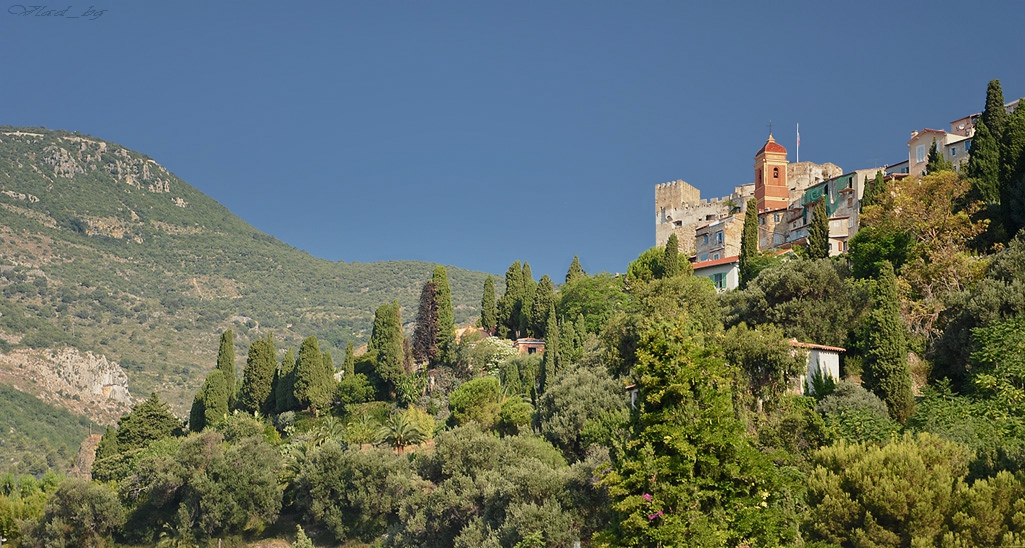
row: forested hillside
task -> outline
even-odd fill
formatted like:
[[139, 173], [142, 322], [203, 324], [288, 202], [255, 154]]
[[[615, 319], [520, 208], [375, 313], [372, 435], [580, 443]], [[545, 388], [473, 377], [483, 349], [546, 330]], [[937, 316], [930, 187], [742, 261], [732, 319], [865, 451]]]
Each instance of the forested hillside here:
[[[338, 353], [352, 340], [358, 346], [367, 339], [375, 307], [384, 301], [398, 298], [405, 323], [410, 323], [420, 287], [435, 265], [419, 262], [346, 263], [321, 260], [262, 233], [145, 155], [96, 138], [70, 132], [0, 126], [0, 291], [0, 351], [20, 346], [43, 349], [69, 345], [105, 355], [127, 369], [132, 392], [144, 395], [156, 389], [181, 412], [207, 370], [213, 367], [217, 333], [232, 327], [241, 349], [252, 339], [273, 331], [280, 346], [298, 346], [299, 334], [317, 334], [326, 350]], [[460, 323], [477, 316], [483, 274], [450, 267], [455, 319]], [[359, 233], [333, 236], [359, 239]]]

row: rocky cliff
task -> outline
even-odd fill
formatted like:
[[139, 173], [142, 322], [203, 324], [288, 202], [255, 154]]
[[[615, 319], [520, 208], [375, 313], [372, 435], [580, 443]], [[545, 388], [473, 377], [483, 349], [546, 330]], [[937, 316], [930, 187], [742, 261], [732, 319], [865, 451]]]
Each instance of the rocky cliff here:
[[56, 350], [15, 349], [7, 353], [0, 353], [0, 381], [39, 398], [44, 401], [84, 415], [101, 424], [110, 424], [131, 407], [132, 397], [129, 390], [127, 373], [116, 363], [102, 356], [68, 347]]

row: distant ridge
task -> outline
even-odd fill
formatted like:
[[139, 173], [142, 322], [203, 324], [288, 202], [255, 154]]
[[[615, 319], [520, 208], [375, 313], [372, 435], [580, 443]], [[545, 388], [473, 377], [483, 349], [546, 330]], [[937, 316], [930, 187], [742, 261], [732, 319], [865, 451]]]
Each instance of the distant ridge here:
[[[297, 346], [302, 336], [317, 335], [339, 362], [347, 340], [359, 344], [367, 339], [376, 306], [398, 298], [405, 322], [412, 322], [421, 285], [430, 277], [434, 263], [407, 261], [364, 263], [333, 262], [316, 258], [257, 230], [144, 154], [81, 133], [26, 127], [0, 126], [0, 287], [4, 294], [0, 309], [0, 352], [19, 346], [42, 349], [67, 345], [107, 356], [127, 370], [132, 393], [140, 397], [155, 389], [182, 411], [215, 359], [219, 332], [234, 329], [240, 370], [250, 340], [273, 333], [279, 347]], [[457, 323], [476, 318], [485, 274], [449, 267]]]

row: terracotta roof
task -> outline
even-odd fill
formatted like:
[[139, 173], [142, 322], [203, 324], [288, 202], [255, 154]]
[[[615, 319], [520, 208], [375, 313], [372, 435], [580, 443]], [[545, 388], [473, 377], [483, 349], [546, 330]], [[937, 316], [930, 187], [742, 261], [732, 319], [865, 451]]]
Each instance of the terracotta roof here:
[[770, 135], [767, 142], [756, 154], [760, 154], [766, 152], [773, 152], [786, 154], [786, 149], [775, 141], [771, 134]]
[[699, 269], [739, 262], [739, 256], [732, 256], [723, 258], [693, 263], [693, 267], [695, 271]]
[[825, 350], [837, 352], [847, 352], [844, 348], [800, 342], [795, 339], [791, 339], [789, 343], [792, 347], [796, 347], [803, 348]]

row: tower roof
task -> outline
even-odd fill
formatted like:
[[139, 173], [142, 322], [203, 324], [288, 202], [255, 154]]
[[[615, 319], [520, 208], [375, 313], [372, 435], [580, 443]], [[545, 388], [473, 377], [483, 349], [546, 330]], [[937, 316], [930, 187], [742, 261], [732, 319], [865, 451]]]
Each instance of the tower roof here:
[[755, 155], [762, 154], [768, 152], [787, 154], [787, 150], [781, 145], [776, 142], [770, 132], [769, 138], [766, 143]]

